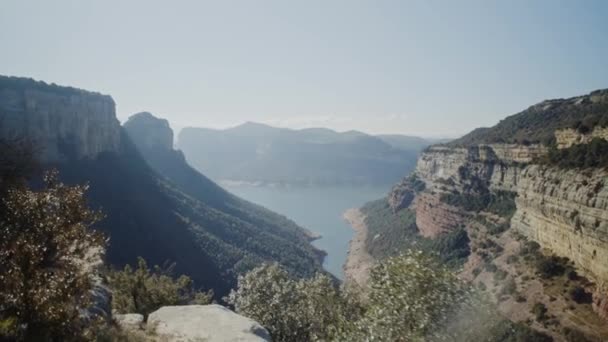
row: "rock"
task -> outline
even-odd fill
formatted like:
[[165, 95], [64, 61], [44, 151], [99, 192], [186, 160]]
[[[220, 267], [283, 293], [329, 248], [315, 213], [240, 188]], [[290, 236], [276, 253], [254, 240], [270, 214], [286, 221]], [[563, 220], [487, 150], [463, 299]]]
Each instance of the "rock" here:
[[141, 112], [131, 116], [123, 125], [130, 137], [141, 151], [142, 148], [154, 149], [173, 150], [173, 132], [167, 120], [158, 118], [147, 112]]
[[271, 341], [268, 331], [255, 321], [237, 314], [221, 305], [189, 305], [187, 306], [169, 306], [163, 307], [149, 315], [147, 325], [149, 330], [171, 341], [194, 341], [202, 340], [211, 342], [246, 341]]
[[605, 183], [608, 176], [608, 171], [599, 169], [587, 170], [583, 172], [579, 170], [565, 170], [554, 167], [546, 167], [538, 165], [531, 165], [522, 170], [516, 203], [517, 209], [511, 221], [512, 227], [531, 239], [536, 240], [543, 248], [548, 248], [555, 254], [566, 257], [575, 262], [580, 272], [600, 283], [608, 281], [608, 233], [608, 188]]
[[115, 115], [115, 104], [112, 97], [69, 87], [63, 87], [35, 81], [30, 79], [0, 76], [0, 136], [25, 136], [32, 140], [37, 150], [40, 161], [45, 162], [54, 162], [61, 161], [71, 158], [79, 159], [86, 158], [94, 158], [100, 153], [110, 151], [118, 151], [120, 144], [120, 137], [121, 131], [120, 124]]
[[570, 128], [558, 130], [555, 133], [557, 148], [560, 149], [571, 147], [572, 145], [579, 144], [584, 144], [589, 143], [592, 139], [597, 138], [608, 140], [608, 127], [602, 127], [596, 126], [592, 131], [586, 134], [582, 134], [576, 130]]
[[387, 201], [394, 213], [400, 210], [408, 207], [412, 202], [416, 194], [414, 190], [409, 186], [409, 183], [406, 179], [391, 189], [388, 195]]
[[144, 316], [140, 314], [136, 314], [132, 313], [133, 314], [115, 314], [114, 319], [118, 325], [122, 328], [127, 329], [140, 329], [144, 322]]

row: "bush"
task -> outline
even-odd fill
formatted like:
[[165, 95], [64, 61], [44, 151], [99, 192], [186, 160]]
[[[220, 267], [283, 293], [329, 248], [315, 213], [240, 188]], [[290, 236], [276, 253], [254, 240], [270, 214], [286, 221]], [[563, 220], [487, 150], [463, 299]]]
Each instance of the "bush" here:
[[547, 309], [545, 305], [541, 303], [535, 303], [531, 311], [534, 315], [536, 320], [540, 322], [544, 320], [548, 317], [546, 317]]
[[517, 287], [516, 283], [513, 278], [509, 278], [505, 283], [501, 290], [501, 294], [504, 295], [512, 295], [516, 292], [517, 288]]
[[4, 214], [0, 221], [2, 236], [0, 240], [0, 304], [0, 320], [3, 332], [12, 335], [11, 339], [42, 340], [69, 340], [84, 334], [86, 322], [80, 313], [91, 303], [91, 265], [98, 263], [105, 244], [103, 236], [89, 228], [101, 218], [101, 213], [88, 209], [84, 196], [87, 186], [67, 186], [59, 182], [56, 172], [49, 172], [44, 177], [45, 187], [38, 193], [24, 188], [8, 190], [4, 203]]
[[184, 274], [176, 279], [172, 275], [172, 266], [164, 268], [155, 265], [154, 270], [149, 269], [144, 259], [140, 257], [138, 261], [138, 267], [134, 269], [128, 265], [121, 271], [111, 271], [108, 276], [108, 282], [113, 291], [113, 309], [121, 313], [138, 313], [143, 315], [146, 319], [149, 314], [163, 306], [191, 304], [209, 304], [213, 296], [212, 292], [205, 293], [196, 291], [192, 280]]
[[268, 329], [274, 341], [296, 341], [335, 340], [337, 333], [345, 330], [359, 315], [361, 311], [354, 296], [348, 292], [340, 292], [330, 278], [324, 275], [318, 275], [313, 278], [296, 280], [278, 265], [274, 264], [261, 266], [238, 278], [238, 288], [232, 291], [226, 301], [234, 306], [236, 311], [257, 321]]
[[501, 269], [498, 269], [494, 274], [494, 279], [495, 281], [499, 281], [503, 280], [507, 277], [508, 273], [505, 271]]
[[555, 165], [561, 168], [571, 169], [574, 168], [599, 168], [608, 166], [608, 141], [600, 138], [595, 138], [586, 144], [579, 144], [563, 149], [558, 149], [554, 147], [550, 149], [546, 157], [540, 160], [543, 163], [551, 165]]
[[564, 274], [565, 270], [565, 266], [563, 264], [563, 260], [556, 256], [545, 257], [543, 256], [537, 260], [536, 265], [537, 270], [542, 278], [548, 279], [556, 276], [560, 276]]
[[570, 290], [570, 298], [574, 301], [579, 304], [583, 304], [584, 303], [588, 304], [592, 303], [592, 294], [587, 292], [585, 289], [580, 286], [576, 286]]
[[564, 327], [562, 331], [567, 342], [592, 342], [592, 340], [588, 338], [585, 334], [578, 330], [573, 328], [565, 327]]

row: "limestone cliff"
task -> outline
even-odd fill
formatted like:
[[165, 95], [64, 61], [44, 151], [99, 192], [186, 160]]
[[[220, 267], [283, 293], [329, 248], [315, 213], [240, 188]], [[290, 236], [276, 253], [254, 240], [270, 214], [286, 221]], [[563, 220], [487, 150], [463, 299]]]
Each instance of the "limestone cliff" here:
[[512, 227], [518, 230], [558, 255], [566, 257], [574, 261], [582, 272], [601, 282], [608, 281], [608, 257], [608, 189], [604, 184], [608, 174], [607, 170], [591, 170], [584, 172], [576, 170], [564, 170], [536, 165], [531, 165], [522, 171], [516, 200], [517, 210], [511, 222]]
[[129, 135], [134, 142], [139, 148], [143, 148], [169, 150], [173, 150], [173, 130], [170, 128], [169, 123], [166, 119], [161, 119], [157, 118], [148, 112], [142, 112], [133, 115], [125, 122], [124, 127], [129, 133]]
[[94, 158], [101, 152], [118, 150], [120, 145], [120, 125], [115, 115], [115, 104], [111, 97], [68, 87], [62, 87], [28, 79], [0, 76], [0, 134], [4, 136], [9, 135], [26, 136], [33, 141], [38, 150], [40, 159], [45, 162], [52, 162], [61, 161], [71, 157], [80, 158]]

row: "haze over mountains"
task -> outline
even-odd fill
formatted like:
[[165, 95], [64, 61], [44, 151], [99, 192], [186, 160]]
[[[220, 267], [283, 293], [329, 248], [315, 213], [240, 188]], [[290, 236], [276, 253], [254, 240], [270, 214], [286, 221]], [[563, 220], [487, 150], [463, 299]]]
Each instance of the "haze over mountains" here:
[[258, 123], [249, 122], [235, 127], [221, 130], [205, 128], [185, 128], [181, 130], [176, 144], [184, 153], [193, 166], [218, 181], [230, 181], [260, 183], [310, 185], [341, 185], [392, 184], [413, 169], [418, 153], [432, 142], [421, 138], [396, 135], [385, 135], [373, 136], [357, 131], [338, 132], [324, 128], [313, 128], [297, 130], [274, 127]]
[[296, 274], [309, 275], [321, 270], [323, 254], [309, 243], [313, 235], [288, 219], [232, 195], [189, 166], [181, 153], [172, 149], [172, 132], [166, 120], [160, 120], [147, 113], [136, 115], [121, 127], [115, 115], [115, 104], [110, 96], [23, 78], [0, 76], [0, 138], [18, 136], [35, 143], [42, 169], [57, 168], [63, 181], [69, 184], [89, 184], [88, 198], [92, 207], [102, 209], [106, 218], [97, 225], [110, 239], [107, 255], [109, 263], [118, 267], [135, 263], [139, 256], [143, 257], [151, 264], [176, 263], [175, 271], [191, 276], [200, 287], [213, 288], [219, 298], [234, 286], [237, 275], [264, 262], [279, 262]]

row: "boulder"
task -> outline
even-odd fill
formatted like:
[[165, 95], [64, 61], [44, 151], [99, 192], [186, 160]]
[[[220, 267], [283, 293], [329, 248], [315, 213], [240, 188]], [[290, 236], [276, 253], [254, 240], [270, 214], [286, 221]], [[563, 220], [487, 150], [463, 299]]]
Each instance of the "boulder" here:
[[212, 342], [246, 341], [257, 342], [271, 340], [268, 331], [255, 321], [237, 314], [221, 305], [188, 305], [186, 306], [169, 306], [163, 307], [148, 316], [147, 329], [169, 341], [197, 341], [202, 340]]

